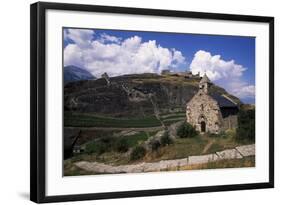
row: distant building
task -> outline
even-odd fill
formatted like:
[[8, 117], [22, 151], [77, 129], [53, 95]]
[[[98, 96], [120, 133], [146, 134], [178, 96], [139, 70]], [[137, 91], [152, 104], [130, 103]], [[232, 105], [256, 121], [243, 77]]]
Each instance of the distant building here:
[[187, 122], [194, 126], [196, 130], [202, 133], [208, 132], [213, 133], [218, 133], [228, 129], [232, 129], [237, 127], [237, 119], [238, 107], [236, 103], [231, 99], [225, 95], [215, 94], [210, 94], [208, 89], [212, 86], [212, 82], [209, 79], [205, 73], [199, 84], [199, 90], [187, 104], [186, 111]]
[[200, 78], [200, 77], [199, 73], [195, 75], [193, 75], [191, 71], [176, 72], [172, 72], [169, 70], [162, 70], [161, 75], [165, 75], [174, 76], [183, 77], [189, 79], [196, 79]]
[[161, 75], [164, 75], [171, 74], [170, 70], [166, 69], [167, 70], [162, 70]]
[[108, 87], [110, 84], [110, 79], [107, 73], [106, 72], [100, 76], [105, 79], [107, 83]]

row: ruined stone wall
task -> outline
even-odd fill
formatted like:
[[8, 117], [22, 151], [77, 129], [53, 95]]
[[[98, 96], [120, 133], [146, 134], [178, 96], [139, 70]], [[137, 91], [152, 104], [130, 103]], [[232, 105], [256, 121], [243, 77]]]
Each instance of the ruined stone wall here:
[[202, 90], [201, 90], [188, 102], [186, 111], [187, 121], [189, 123], [194, 126], [197, 131], [202, 132], [202, 127], [201, 123], [204, 122], [205, 126], [205, 132], [216, 133], [220, 132], [222, 130], [223, 124], [222, 116], [218, 105], [216, 101]]

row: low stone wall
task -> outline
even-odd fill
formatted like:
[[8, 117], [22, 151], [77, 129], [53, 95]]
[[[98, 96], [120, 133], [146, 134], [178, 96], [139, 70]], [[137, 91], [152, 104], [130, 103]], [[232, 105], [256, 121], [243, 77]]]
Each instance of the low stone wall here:
[[255, 144], [248, 145], [240, 146], [233, 149], [229, 149], [218, 152], [211, 154], [195, 156], [190, 156], [186, 158], [181, 159], [169, 160], [163, 160], [158, 162], [150, 163], [142, 163], [130, 165], [126, 165], [114, 166], [96, 162], [90, 162], [84, 161], [76, 162], [74, 165], [82, 169], [90, 172], [101, 173], [133, 173], [148, 172], [165, 170], [173, 168], [178, 168], [184, 166], [200, 164], [217, 161], [225, 159], [240, 159], [244, 157], [253, 156], [255, 155]]

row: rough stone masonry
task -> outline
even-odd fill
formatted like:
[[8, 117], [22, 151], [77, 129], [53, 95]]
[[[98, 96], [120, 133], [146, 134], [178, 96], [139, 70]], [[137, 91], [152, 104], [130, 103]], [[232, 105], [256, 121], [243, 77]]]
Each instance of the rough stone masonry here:
[[225, 95], [215, 94], [209, 93], [209, 88], [213, 85], [205, 73], [199, 84], [199, 90], [187, 104], [186, 111], [187, 122], [191, 124], [195, 129], [201, 133], [209, 132], [212, 133], [218, 133], [228, 129], [232, 129], [237, 127], [237, 119], [238, 107], [236, 103], [230, 98]]

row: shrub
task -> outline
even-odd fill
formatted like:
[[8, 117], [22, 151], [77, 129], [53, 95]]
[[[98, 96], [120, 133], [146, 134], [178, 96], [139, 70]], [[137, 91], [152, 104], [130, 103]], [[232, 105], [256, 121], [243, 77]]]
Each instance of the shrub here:
[[97, 142], [97, 152], [98, 154], [102, 154], [108, 151], [109, 149], [109, 148], [107, 144], [103, 142], [99, 142], [98, 144]]
[[169, 137], [168, 132], [166, 132], [161, 136], [160, 141], [161, 145], [164, 146], [168, 145], [173, 143], [172, 139]]
[[87, 144], [86, 143], [85, 149], [85, 153], [89, 154], [97, 152], [96, 151], [96, 146], [95, 142], [91, 142]]
[[181, 124], [177, 130], [177, 135], [181, 138], [187, 138], [196, 136], [198, 134], [197, 132], [189, 123], [185, 122], [182, 124]]
[[236, 136], [236, 129], [229, 129], [225, 131], [225, 135], [229, 138], [235, 138]]
[[251, 109], [253, 110], [240, 110], [238, 114], [238, 127], [236, 133], [236, 139], [239, 141], [248, 140], [255, 141], [255, 109]]
[[150, 143], [152, 151], [157, 151], [160, 147], [161, 145], [159, 141], [157, 140], [152, 140]]
[[130, 160], [132, 160], [132, 161], [140, 159], [144, 157], [146, 153], [146, 149], [142, 146], [137, 146], [134, 148], [133, 149], [130, 155]]
[[97, 153], [97, 154], [101, 154], [107, 151], [108, 148], [104, 142], [100, 141], [97, 140], [87, 144], [85, 148], [85, 152], [88, 154]]
[[129, 147], [128, 141], [124, 138], [121, 138], [117, 140], [115, 145], [115, 149], [118, 153], [119, 152], [123, 153], [128, 151]]
[[85, 152], [88, 154], [96, 153], [98, 154], [102, 154], [111, 150], [113, 146], [114, 140], [112, 137], [105, 137], [97, 140], [95, 140], [87, 144], [85, 148]]

